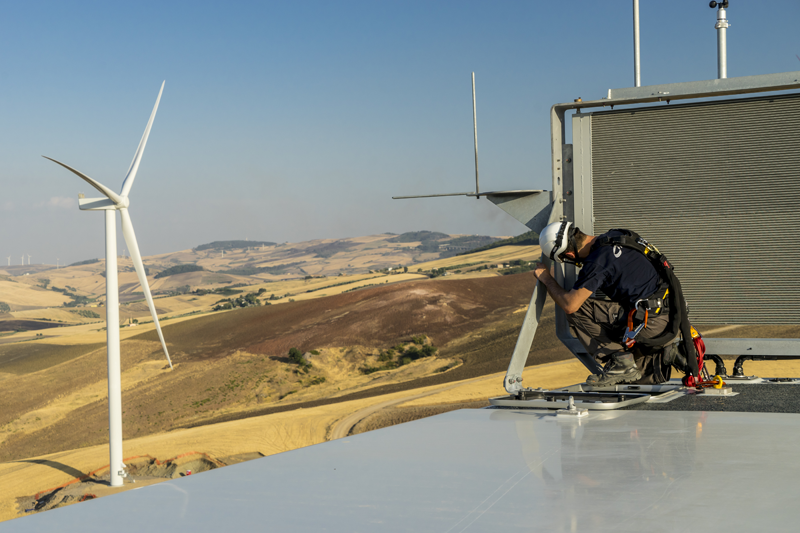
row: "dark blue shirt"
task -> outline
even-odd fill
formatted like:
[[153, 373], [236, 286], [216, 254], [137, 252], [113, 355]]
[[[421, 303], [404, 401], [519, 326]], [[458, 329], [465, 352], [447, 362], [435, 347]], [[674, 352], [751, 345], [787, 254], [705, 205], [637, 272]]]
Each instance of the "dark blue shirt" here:
[[[573, 288], [577, 289], [584, 288], [595, 292], [599, 289], [612, 300], [627, 308], [631, 309], [637, 300], [651, 296], [658, 288], [660, 278], [655, 268], [643, 254], [636, 250], [615, 245], [607, 245], [603, 246], [593, 245], [589, 255], [583, 262], [583, 266]], [[623, 235], [618, 231], [610, 231], [597, 237]]]

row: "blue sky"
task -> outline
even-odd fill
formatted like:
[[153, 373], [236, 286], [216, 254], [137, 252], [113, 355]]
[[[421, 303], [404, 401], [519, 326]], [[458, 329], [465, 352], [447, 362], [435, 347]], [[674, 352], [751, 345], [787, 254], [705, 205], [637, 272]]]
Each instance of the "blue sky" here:
[[[476, 72], [481, 189], [550, 188], [549, 109], [554, 103], [603, 97], [608, 89], [633, 85], [631, 1], [337, 1], [257, 2], [3, 2], [0, 7], [0, 260], [19, 264], [21, 254], [31, 254], [33, 263], [71, 262], [104, 255], [102, 214], [78, 211], [76, 193], [92, 191], [76, 177], [39, 156], [55, 157], [118, 191], [163, 80], [167, 84], [131, 197], [130, 212], [144, 256], [184, 249], [215, 240], [247, 238], [283, 242], [429, 229], [451, 233], [514, 235], [526, 229], [487, 201], [463, 198], [393, 201], [390, 196], [465, 191], [474, 187], [470, 73]], [[704, 0], [678, 0], [669, 2], [641, 1], [642, 85], [716, 78], [715, 13]], [[800, 70], [799, 2], [772, 3], [734, 0], [728, 12], [728, 77]]]

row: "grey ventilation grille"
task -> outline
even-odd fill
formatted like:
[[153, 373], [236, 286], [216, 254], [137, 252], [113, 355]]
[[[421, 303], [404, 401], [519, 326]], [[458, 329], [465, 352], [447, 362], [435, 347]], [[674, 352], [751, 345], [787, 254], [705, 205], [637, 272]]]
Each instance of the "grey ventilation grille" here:
[[694, 324], [800, 324], [800, 210], [800, 95], [790, 95], [596, 113], [592, 114], [592, 169], [594, 226], [596, 234], [618, 227], [636, 230], [670, 258], [683, 285]]

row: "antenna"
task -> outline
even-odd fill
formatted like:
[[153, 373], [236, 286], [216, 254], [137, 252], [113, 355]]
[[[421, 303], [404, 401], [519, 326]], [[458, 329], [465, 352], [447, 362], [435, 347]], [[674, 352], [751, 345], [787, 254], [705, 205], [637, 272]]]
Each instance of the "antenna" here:
[[726, 17], [726, 10], [729, 6], [728, 0], [717, 2], [712, 0], [709, 4], [709, 8], [718, 8], [717, 15], [717, 21], [714, 28], [717, 29], [718, 59], [718, 78], [723, 79], [727, 78], [727, 63], [726, 40], [726, 30], [730, 25]]
[[480, 200], [479, 185], [478, 156], [477, 124], [476, 113], [475, 79], [475, 75], [473, 71], [472, 76], [472, 88], [473, 110], [474, 141], [475, 151], [475, 170], [476, 186], [475, 190], [476, 198]]
[[635, 87], [641, 87], [640, 64], [640, 42], [639, 19], [639, 0], [633, 0], [633, 13], [634, 35], [634, 78]]

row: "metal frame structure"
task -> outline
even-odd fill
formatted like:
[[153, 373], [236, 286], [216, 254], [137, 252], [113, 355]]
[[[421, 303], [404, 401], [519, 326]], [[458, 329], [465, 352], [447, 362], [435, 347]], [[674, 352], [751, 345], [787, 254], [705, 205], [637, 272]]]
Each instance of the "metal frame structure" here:
[[[537, 233], [549, 223], [568, 219], [583, 227], [592, 227], [592, 194], [591, 163], [588, 157], [572, 157], [585, 147], [578, 143], [566, 143], [566, 113], [570, 111], [631, 105], [694, 99], [712, 99], [730, 95], [740, 95], [800, 89], [800, 71], [776, 74], [608, 90], [608, 97], [597, 100], [557, 104], [551, 107], [552, 184], [551, 202], [547, 209], [537, 211], [535, 217], [531, 217], [532, 210], [522, 216], [506, 210]], [[775, 358], [800, 356], [800, 339], [765, 339], [707, 338], [706, 345], [708, 354], [718, 354]], [[504, 386], [509, 393], [516, 394], [522, 390], [522, 374], [545, 300], [545, 288], [539, 283], [536, 287], [504, 381]], [[596, 372], [601, 369], [569, 331], [565, 313], [556, 307], [556, 332], [558, 337], [590, 371]], [[577, 271], [573, 265], [555, 265], [556, 279], [564, 287], [574, 284]], [[588, 136], [590, 132], [573, 130], [573, 139]], [[585, 194], [574, 194], [579, 189]], [[573, 168], [576, 161], [579, 167]]]

